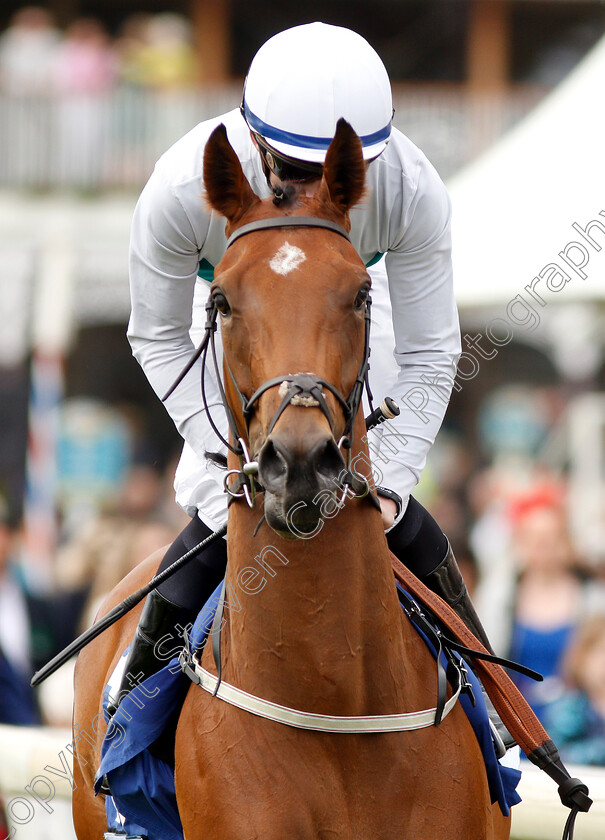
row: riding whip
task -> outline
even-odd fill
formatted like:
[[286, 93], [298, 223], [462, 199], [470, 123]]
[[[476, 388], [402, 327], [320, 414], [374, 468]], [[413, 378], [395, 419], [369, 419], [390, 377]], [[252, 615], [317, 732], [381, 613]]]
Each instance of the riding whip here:
[[153, 578], [145, 585], [127, 597], [96, 623], [90, 627], [38, 671], [31, 680], [32, 687], [37, 686], [57, 670], [62, 665], [98, 636], [130, 611], [139, 603], [154, 589], [170, 577], [201, 551], [226, 534], [227, 526], [225, 525], [214, 532], [175, 561], [165, 570]]

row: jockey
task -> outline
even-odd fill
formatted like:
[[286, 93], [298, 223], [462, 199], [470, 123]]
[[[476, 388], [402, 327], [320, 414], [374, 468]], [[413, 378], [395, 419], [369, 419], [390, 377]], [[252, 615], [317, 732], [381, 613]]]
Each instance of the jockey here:
[[[401, 406], [400, 416], [368, 435], [388, 543], [398, 558], [452, 606], [476, 636], [489, 648], [489, 643], [473, 607], [447, 539], [431, 515], [411, 496], [446, 411], [461, 349], [459, 326], [453, 291], [450, 238], [450, 202], [445, 187], [431, 164], [406, 136], [392, 126], [392, 99], [390, 81], [381, 59], [364, 38], [348, 29], [314, 22], [283, 31], [266, 42], [254, 57], [246, 80], [241, 108], [197, 125], [162, 156], [138, 201], [132, 227], [130, 261], [132, 312], [128, 333], [133, 352], [158, 396], [166, 393], [192, 354], [204, 324], [204, 307], [213, 270], [225, 252], [224, 219], [205, 206], [202, 164], [205, 144], [213, 129], [222, 122], [254, 192], [265, 198], [291, 180], [310, 194], [319, 184], [324, 158], [338, 119], [344, 116], [360, 137], [367, 166], [366, 197], [351, 213], [351, 239], [372, 275], [371, 387], [381, 397], [391, 395]], [[227, 502], [221, 470], [206, 455], [221, 449], [202, 404], [200, 360], [165, 403], [185, 443], [175, 477], [176, 500], [193, 518], [166, 553], [159, 572], [227, 521]], [[154, 644], [177, 625], [191, 622], [224, 575], [227, 545], [220, 539], [148, 595], [128, 659], [121, 694], [164, 664], [154, 655]], [[221, 399], [210, 370], [205, 370], [208, 404], [214, 420], [227, 433]]]

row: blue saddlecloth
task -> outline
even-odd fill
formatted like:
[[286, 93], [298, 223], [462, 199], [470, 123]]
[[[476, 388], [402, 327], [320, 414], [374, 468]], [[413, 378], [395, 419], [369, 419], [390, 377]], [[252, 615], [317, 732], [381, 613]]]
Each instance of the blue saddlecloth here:
[[[152, 755], [147, 748], [158, 738], [182, 698], [189, 681], [182, 673], [176, 655], [163, 669], [125, 696], [109, 726], [102, 750], [102, 757], [95, 788], [98, 792], [103, 776], [107, 778], [113, 796], [106, 796], [106, 808], [109, 828], [147, 836], [148, 840], [184, 840], [176, 802], [173, 771], [169, 765]], [[520, 801], [516, 788], [521, 775], [520, 771], [502, 766], [497, 760], [492, 741], [486, 708], [478, 681], [469, 668], [468, 678], [472, 685], [476, 701], [474, 709], [468, 695], [460, 694], [460, 701], [474, 730], [483, 753], [492, 802], [499, 802], [503, 815], [508, 815], [512, 806]], [[190, 634], [190, 648], [194, 650], [205, 644], [221, 591], [219, 586], [202, 610]], [[434, 654], [434, 650], [422, 632], [422, 637]]]

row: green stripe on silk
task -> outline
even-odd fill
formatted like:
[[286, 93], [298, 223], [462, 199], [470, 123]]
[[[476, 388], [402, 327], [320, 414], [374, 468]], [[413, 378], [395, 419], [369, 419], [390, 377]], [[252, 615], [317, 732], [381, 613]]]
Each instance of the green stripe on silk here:
[[[212, 282], [214, 278], [214, 267], [204, 258], [199, 262], [198, 276], [207, 281]], [[366, 264], [366, 267], [370, 267], [376, 264], [384, 255], [383, 253], [379, 252]]]

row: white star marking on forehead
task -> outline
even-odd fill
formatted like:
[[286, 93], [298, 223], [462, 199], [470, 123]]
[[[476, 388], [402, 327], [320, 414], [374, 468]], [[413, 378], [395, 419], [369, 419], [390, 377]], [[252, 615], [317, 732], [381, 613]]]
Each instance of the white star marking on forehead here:
[[306, 260], [306, 254], [299, 248], [286, 241], [280, 248], [269, 263], [270, 268], [276, 273], [280, 275], [285, 276], [294, 270]]

